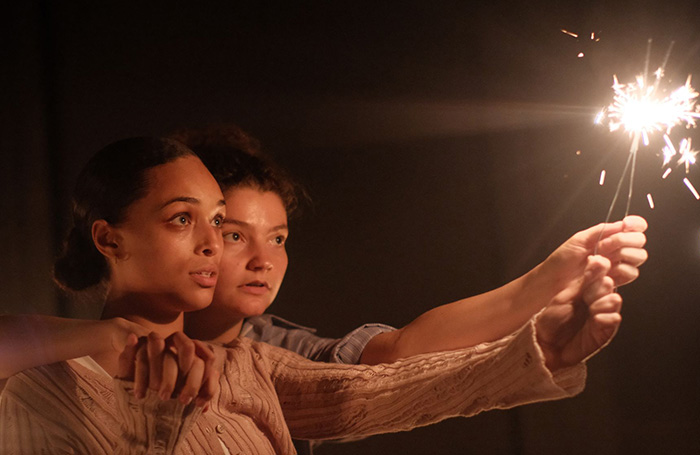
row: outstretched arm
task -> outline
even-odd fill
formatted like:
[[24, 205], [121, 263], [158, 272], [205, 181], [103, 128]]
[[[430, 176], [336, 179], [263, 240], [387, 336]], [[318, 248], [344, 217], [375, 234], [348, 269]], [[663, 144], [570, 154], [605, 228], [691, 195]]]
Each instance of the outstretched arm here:
[[144, 335], [149, 331], [136, 324], [121, 318], [116, 318], [105, 320], [80, 320], [41, 315], [1, 315], [0, 320], [0, 378], [7, 378], [25, 369], [102, 352], [120, 352], [125, 348], [129, 334]]
[[600, 224], [577, 233], [558, 248], [542, 263], [524, 275], [501, 287], [486, 293], [434, 308], [423, 314], [406, 326], [396, 331], [377, 335], [369, 342], [362, 354], [361, 362], [369, 364], [389, 362], [416, 354], [456, 349], [496, 340], [515, 331], [552, 300], [557, 294], [582, 277], [589, 256], [596, 252], [609, 260], [612, 265], [607, 274], [617, 287], [630, 282], [638, 277], [638, 269], [648, 257], [644, 249], [646, 221], [639, 216], [628, 216], [624, 220], [608, 224]]
[[418, 355], [389, 364], [349, 368], [345, 366], [309, 367], [300, 360], [266, 345], [253, 346], [267, 351], [265, 356], [271, 359], [273, 380], [288, 424], [293, 436], [308, 438], [323, 438], [343, 436], [364, 436], [378, 433], [404, 430], [436, 422], [451, 416], [468, 416], [489, 409], [510, 407], [538, 401], [556, 399], [574, 395], [582, 390], [585, 373], [584, 361], [607, 344], [615, 333], [620, 321], [621, 297], [613, 292], [613, 280], [606, 276], [611, 261], [599, 256], [588, 258], [583, 274], [552, 299], [546, 309], [516, 332], [493, 343], [486, 343], [470, 348], [433, 354]]

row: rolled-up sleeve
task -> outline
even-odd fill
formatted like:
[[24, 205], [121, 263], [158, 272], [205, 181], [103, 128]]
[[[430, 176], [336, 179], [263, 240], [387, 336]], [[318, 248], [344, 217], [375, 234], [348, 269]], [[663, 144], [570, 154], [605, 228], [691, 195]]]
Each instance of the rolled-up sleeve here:
[[299, 325], [273, 315], [264, 315], [246, 320], [241, 335], [256, 341], [287, 349], [311, 360], [332, 363], [357, 364], [367, 343], [375, 336], [381, 333], [396, 330], [392, 327], [384, 324], [374, 323], [364, 324], [341, 338], [327, 338], [318, 336], [315, 329]]

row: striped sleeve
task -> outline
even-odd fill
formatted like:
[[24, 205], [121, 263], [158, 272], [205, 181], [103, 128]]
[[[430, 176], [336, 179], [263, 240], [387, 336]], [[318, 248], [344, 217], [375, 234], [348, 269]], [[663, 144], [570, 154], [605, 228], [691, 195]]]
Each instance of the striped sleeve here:
[[353, 364], [359, 363], [362, 352], [369, 341], [378, 334], [394, 330], [392, 326], [376, 323], [364, 324], [341, 338], [329, 338], [319, 337], [314, 329], [296, 324], [274, 315], [264, 315], [247, 319], [241, 331], [241, 335], [256, 341], [283, 348], [296, 353], [311, 360], [323, 362]]

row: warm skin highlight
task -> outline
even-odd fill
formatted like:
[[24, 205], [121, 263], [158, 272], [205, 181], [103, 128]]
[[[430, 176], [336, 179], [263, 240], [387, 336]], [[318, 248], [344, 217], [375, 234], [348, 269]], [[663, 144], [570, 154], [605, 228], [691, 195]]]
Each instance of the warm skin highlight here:
[[[111, 225], [104, 220], [97, 220], [93, 226], [93, 238], [98, 249], [108, 260], [110, 271], [109, 287], [102, 318], [120, 317], [139, 324], [165, 338], [183, 330], [183, 312], [201, 309], [209, 305], [213, 297], [223, 243], [220, 230], [225, 214], [223, 197], [218, 186], [199, 159], [192, 155], [156, 167], [148, 171], [149, 186], [146, 195], [132, 204], [128, 209], [126, 219], [118, 225]], [[110, 352], [95, 359], [112, 375], [117, 372], [117, 358]]]
[[186, 330], [190, 336], [224, 344], [230, 342], [239, 335], [244, 318], [262, 314], [274, 300], [282, 283], [288, 263], [285, 245], [289, 232], [285, 208], [280, 198], [276, 193], [247, 186], [231, 187], [224, 192], [227, 210], [222, 230], [224, 246], [220, 267], [220, 275], [212, 304], [205, 309], [186, 315]]

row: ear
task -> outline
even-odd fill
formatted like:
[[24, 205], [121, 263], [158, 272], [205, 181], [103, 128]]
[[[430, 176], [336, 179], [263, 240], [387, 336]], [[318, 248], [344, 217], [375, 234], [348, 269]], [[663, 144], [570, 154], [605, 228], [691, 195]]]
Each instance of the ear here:
[[94, 222], [92, 226], [92, 238], [97, 250], [109, 260], [115, 261], [121, 259], [125, 256], [121, 242], [122, 238], [117, 228], [109, 224], [106, 220], [101, 219]]

